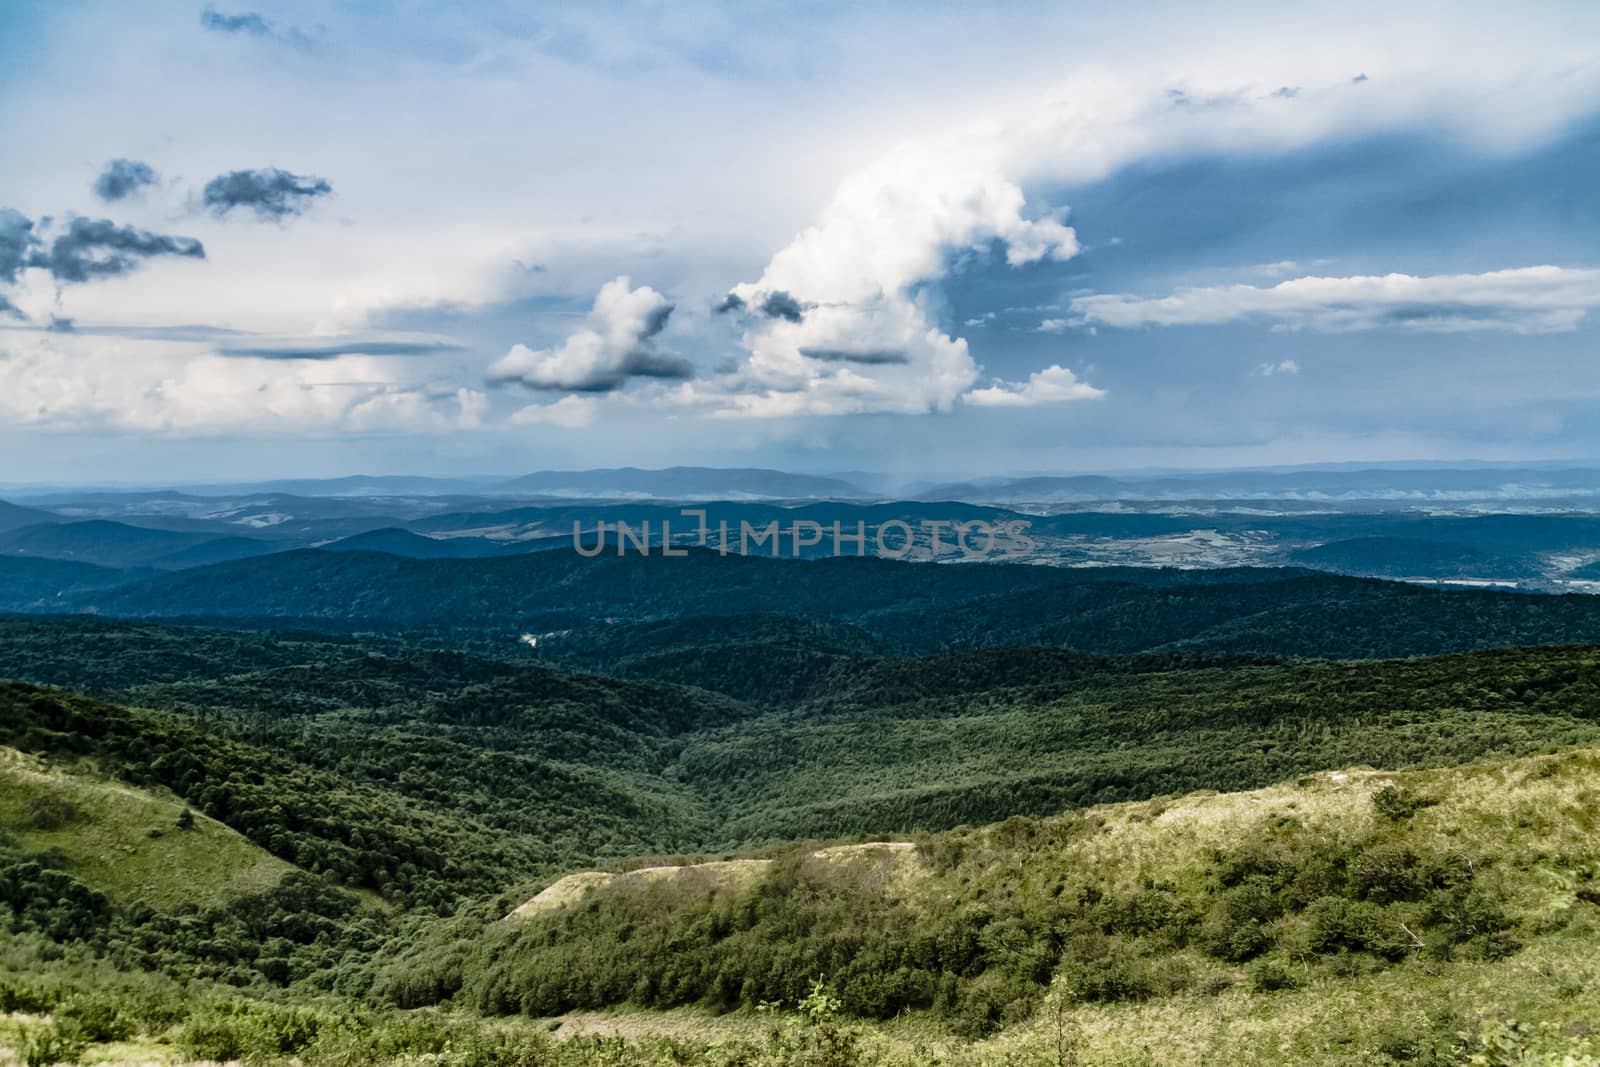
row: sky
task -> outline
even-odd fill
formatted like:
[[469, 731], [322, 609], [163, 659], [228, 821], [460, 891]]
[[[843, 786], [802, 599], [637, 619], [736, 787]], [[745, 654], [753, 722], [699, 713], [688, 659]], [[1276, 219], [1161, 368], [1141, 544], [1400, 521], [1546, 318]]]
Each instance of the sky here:
[[993, 474], [1343, 462], [1600, 460], [1600, 4], [735, 3], [113, 3], [12, 0], [0, 12], [0, 481], [110, 483], [381, 474], [487, 474], [602, 466], [765, 466], [948, 479]]

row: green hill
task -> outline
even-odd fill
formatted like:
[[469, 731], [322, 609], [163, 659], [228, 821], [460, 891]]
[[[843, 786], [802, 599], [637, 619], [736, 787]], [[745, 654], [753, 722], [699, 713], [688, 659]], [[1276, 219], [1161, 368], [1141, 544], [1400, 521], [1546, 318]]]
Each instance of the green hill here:
[[1440, 578], [1511, 579], [1536, 573], [1538, 569], [1526, 560], [1501, 556], [1463, 544], [1405, 537], [1366, 537], [1335, 541], [1290, 553], [1289, 559], [1296, 564], [1348, 574], [1401, 578]]
[[[1591, 788], [1600, 753], [1590, 748], [1551, 756], [1398, 774], [1361, 769], [1326, 772], [1250, 793], [1190, 795], [922, 837], [908, 846], [792, 847], [732, 874], [727, 863], [565, 879], [501, 920], [486, 922], [465, 945], [412, 945], [386, 963], [378, 988], [398, 1003], [414, 1003], [430, 989], [460, 988], [455, 1000], [486, 1012], [550, 1016], [592, 1008], [752, 1007], [759, 1002], [800, 1003], [820, 980], [846, 1015], [884, 1019], [925, 1012], [972, 1038], [1006, 1029], [1003, 1039], [946, 1053], [945, 1063], [1048, 1062], [1069, 1034], [1077, 1063], [1115, 1063], [1142, 1049], [1145, 1064], [1280, 1063], [1287, 1045], [1298, 1062], [1462, 1062], [1484, 1040], [1581, 1052], [1600, 977], [1590, 952], [1600, 934], [1600, 804]], [[629, 1031], [649, 1032], [649, 1015], [635, 1015]], [[1507, 1018], [1537, 1026], [1505, 1031]]]
[[781, 616], [812, 623], [853, 625], [882, 647], [911, 655], [965, 648], [1035, 645], [1114, 654], [1183, 648], [1337, 658], [1379, 658], [1520, 645], [1600, 641], [1600, 599], [1473, 590], [1441, 590], [1290, 569], [1245, 568], [1193, 571], [1116, 568], [1069, 569], [1018, 565], [934, 565], [848, 558], [799, 562], [692, 552], [683, 558], [604, 556], [587, 560], [570, 551], [556, 550], [485, 559], [410, 559], [384, 553], [297, 551], [161, 575], [65, 598], [81, 611], [125, 617], [200, 619], [366, 631], [426, 630], [497, 639], [513, 649], [519, 635], [598, 630], [714, 616]]
[[12, 530], [0, 535], [0, 554], [32, 558], [69, 560], [116, 568], [149, 566], [174, 568], [204, 562], [238, 559], [271, 551], [272, 545], [239, 536], [218, 538], [215, 534], [152, 529], [106, 520], [91, 520], [78, 522], [52, 522]]
[[293, 869], [224, 824], [200, 814], [182, 820], [186, 805], [119, 782], [53, 767], [13, 749], [0, 747], [0, 832], [27, 852], [52, 854], [60, 868], [123, 906], [142, 901], [159, 909], [213, 903], [234, 895], [267, 890]]

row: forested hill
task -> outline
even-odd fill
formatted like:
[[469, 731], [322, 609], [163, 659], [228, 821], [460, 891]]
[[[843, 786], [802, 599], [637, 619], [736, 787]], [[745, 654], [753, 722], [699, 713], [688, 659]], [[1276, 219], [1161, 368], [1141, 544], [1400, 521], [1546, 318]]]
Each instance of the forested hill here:
[[886, 650], [915, 654], [971, 647], [1034, 645], [1110, 653], [1188, 649], [1342, 658], [1423, 655], [1487, 647], [1600, 641], [1600, 598], [1538, 596], [1483, 590], [1440, 590], [1290, 569], [1242, 568], [1197, 571], [1138, 568], [1065, 569], [1022, 565], [934, 565], [873, 559], [775, 560], [692, 551], [684, 557], [626, 555], [585, 558], [565, 549], [503, 558], [411, 559], [376, 553], [308, 550], [148, 577], [110, 588], [81, 588], [58, 597], [58, 606], [110, 616], [212, 620], [331, 629], [472, 631], [512, 645], [521, 633], [555, 635], [552, 655], [580, 654], [589, 640], [610, 641], [612, 628], [694, 618], [763, 615], [852, 625]]

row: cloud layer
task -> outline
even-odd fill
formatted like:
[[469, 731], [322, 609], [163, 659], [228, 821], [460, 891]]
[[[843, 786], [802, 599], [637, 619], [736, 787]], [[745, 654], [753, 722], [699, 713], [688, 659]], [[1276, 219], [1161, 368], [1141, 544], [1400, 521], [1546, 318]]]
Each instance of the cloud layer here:
[[1081, 295], [1070, 303], [1077, 322], [1120, 327], [1216, 325], [1248, 319], [1284, 328], [1337, 332], [1386, 328], [1435, 332], [1495, 330], [1526, 334], [1566, 332], [1575, 329], [1600, 301], [1600, 270], [1537, 266], [1480, 273], [1420, 277], [1397, 273], [1379, 276], [1301, 277], [1269, 287], [1238, 285], [1181, 289], [1166, 297], [1144, 298], [1122, 294]]

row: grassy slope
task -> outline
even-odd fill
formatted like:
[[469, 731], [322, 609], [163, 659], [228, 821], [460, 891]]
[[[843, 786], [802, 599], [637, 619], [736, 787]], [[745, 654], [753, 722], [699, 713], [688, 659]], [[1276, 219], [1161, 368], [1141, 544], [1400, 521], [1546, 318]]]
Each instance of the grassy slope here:
[[[866, 1043], [903, 1062], [931, 1062], [930, 1045], [950, 1064], [1052, 1063], [1059, 1023], [1083, 1064], [1383, 1063], [1426, 1058], [1425, 1048], [1467, 1047], [1514, 1020], [1531, 1028], [1517, 1040], [1529, 1046], [1580, 1052], [1600, 993], [1600, 907], [1593, 901], [1600, 873], [1599, 749], [1398, 774], [1359, 769], [1315, 776], [1257, 791], [1105, 806], [1022, 828], [1013, 823], [941, 835], [921, 847], [926, 852], [958, 846], [964, 858], [946, 869], [919, 868], [917, 888], [901, 906], [932, 914], [1001, 901], [1055, 881], [1092, 882], [1108, 894], [1137, 893], [1153, 883], [1181, 895], [1202, 896], [1212, 881], [1216, 855], [1234, 851], [1244, 842], [1273, 840], [1289, 821], [1335, 845], [1378, 833], [1397, 846], [1470, 854], [1492, 869], [1509, 911], [1528, 935], [1521, 951], [1501, 960], [1430, 958], [1420, 950], [1389, 967], [1347, 956], [1342, 962], [1302, 958], [1281, 945], [1265, 958], [1291, 974], [1295, 987], [1268, 992], [1251, 986], [1252, 967], [1223, 963], [1187, 947], [1169, 953], [1159, 965], [1198, 972], [1202, 980], [1175, 995], [1117, 1003], [1061, 1003], [1052, 995], [1033, 1019], [975, 1046], [956, 1042], [913, 1018], [873, 1027]], [[660, 1011], [573, 1012], [562, 1019], [562, 1032], [731, 1040], [750, 1036], [752, 1020], [741, 1014], [719, 1018], [682, 1010]], [[1374, 811], [1373, 793], [1392, 783], [1429, 803], [1396, 826]], [[622, 879], [576, 894], [574, 902], [648, 890]], [[534, 919], [558, 931], [562, 915], [546, 913]], [[749, 893], [773, 892], [773, 886], [756, 883]]]
[[[184, 805], [114, 781], [65, 772], [8, 747], [0, 747], [0, 830], [30, 852], [54, 851], [64, 861], [58, 866], [124, 906], [140, 900], [160, 909], [186, 903], [205, 905], [235, 894], [266, 890], [292, 868], [219, 822], [196, 813], [192, 829], [180, 830], [176, 825]], [[66, 814], [64, 821], [44, 820], [49, 828], [40, 827], [35, 811], [40, 804]]]

